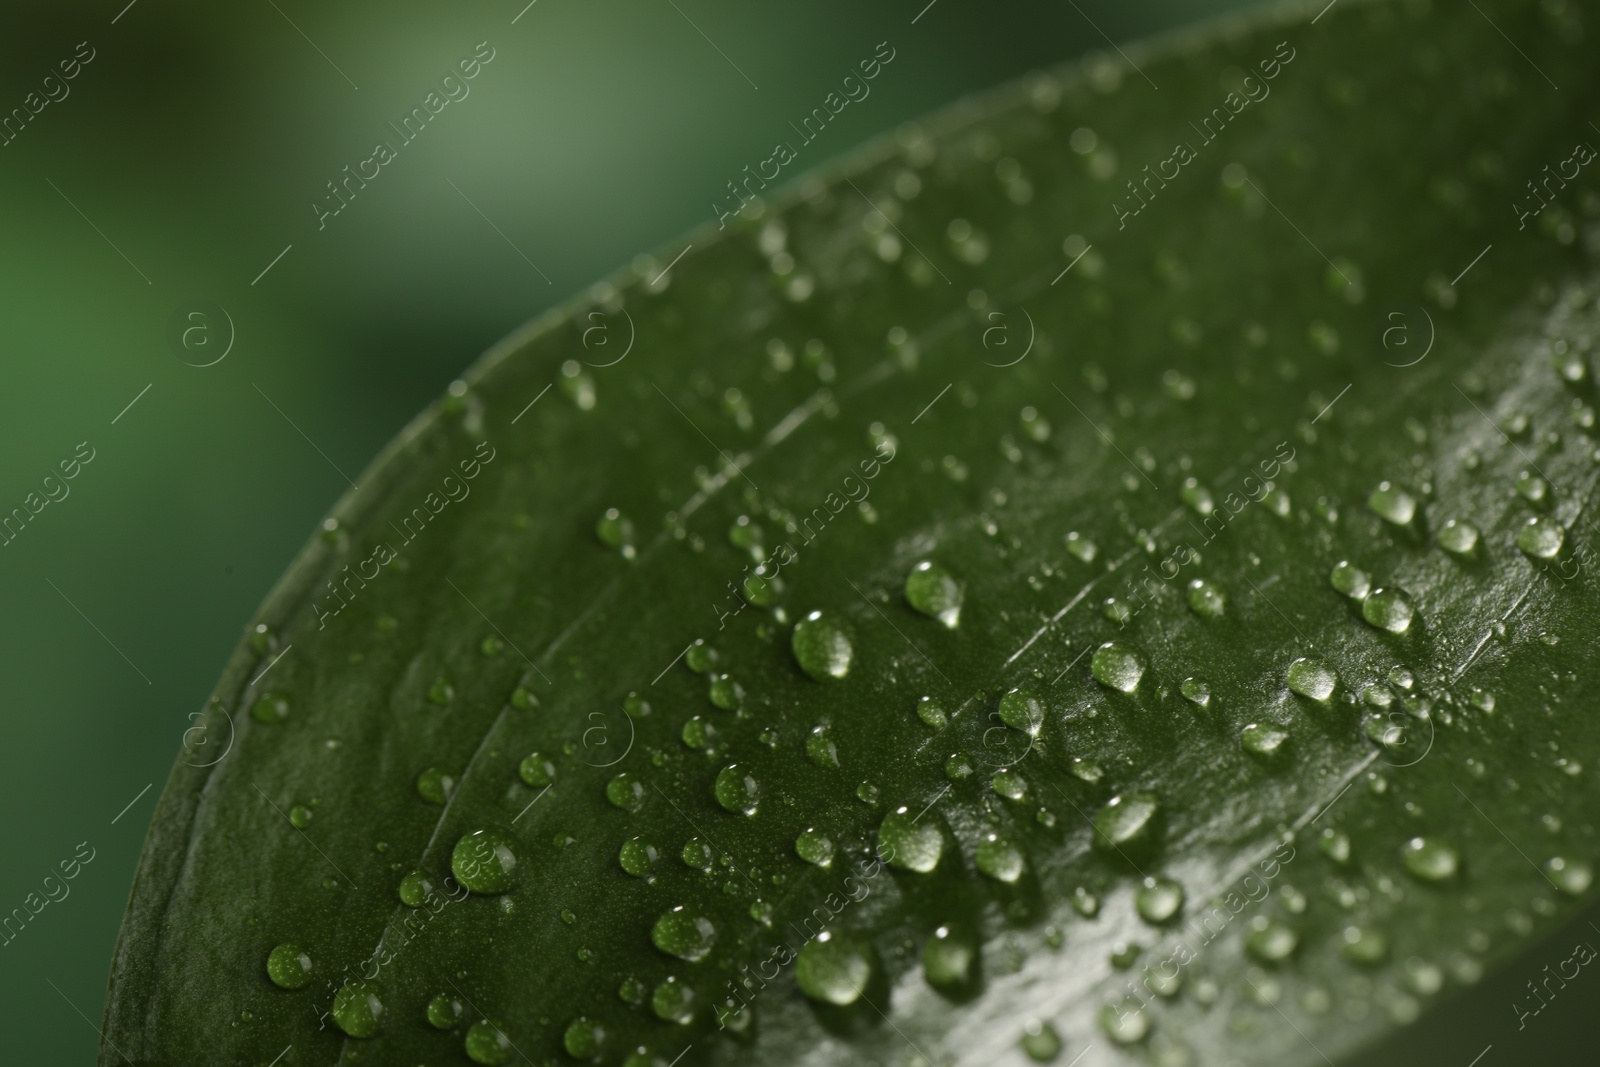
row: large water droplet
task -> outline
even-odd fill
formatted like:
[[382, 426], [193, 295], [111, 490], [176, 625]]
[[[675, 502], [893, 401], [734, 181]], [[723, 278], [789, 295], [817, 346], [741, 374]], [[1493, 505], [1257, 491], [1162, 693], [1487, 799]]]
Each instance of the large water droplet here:
[[1190, 609], [1202, 617], [1215, 619], [1222, 617], [1225, 611], [1226, 599], [1221, 587], [1215, 583], [1202, 579], [1194, 579], [1189, 584], [1187, 590], [1187, 599]]
[[902, 806], [886, 815], [881, 824], [878, 833], [879, 855], [896, 868], [926, 874], [936, 867], [942, 854], [943, 838], [935, 822], [923, 822], [906, 807]]
[[337, 1025], [348, 1035], [355, 1038], [370, 1038], [378, 1034], [384, 1010], [377, 986], [367, 981], [348, 981], [340, 989], [335, 997], [332, 1014]]
[[1386, 481], [1380, 483], [1368, 498], [1369, 507], [1385, 521], [1398, 526], [1405, 526], [1411, 522], [1416, 512], [1416, 501], [1410, 494]]
[[830, 866], [835, 853], [835, 846], [830, 838], [813, 828], [807, 828], [796, 838], [795, 849], [798, 856], [802, 859], [817, 866], [825, 868]]
[[931, 561], [922, 561], [915, 565], [908, 576], [905, 585], [905, 595], [908, 602], [917, 611], [936, 619], [952, 630], [958, 625], [963, 599], [963, 589], [949, 570], [942, 565]]
[[1413, 837], [1403, 846], [1401, 852], [1403, 864], [1409, 873], [1423, 881], [1438, 882], [1447, 880], [1454, 876], [1458, 868], [1459, 858], [1455, 850], [1442, 842], [1421, 837]]
[[1335, 565], [1330, 574], [1330, 584], [1340, 594], [1356, 600], [1363, 600], [1370, 591], [1370, 579], [1367, 573], [1348, 561], [1341, 561]]
[[311, 980], [313, 965], [311, 957], [297, 943], [282, 943], [271, 950], [265, 963], [270, 980], [283, 989], [298, 989], [303, 987]]
[[622, 772], [613, 777], [606, 785], [605, 792], [608, 801], [614, 806], [624, 811], [635, 813], [642, 809], [648, 793], [646, 786], [637, 776], [627, 772]]
[[1300, 657], [1291, 663], [1286, 673], [1287, 683], [1292, 692], [1319, 702], [1328, 702], [1336, 687], [1337, 679], [1336, 673], [1320, 660]]
[[1091, 659], [1091, 672], [1094, 678], [1103, 685], [1127, 693], [1133, 692], [1138, 686], [1144, 672], [1144, 667], [1141, 656], [1129, 646], [1109, 640], [1097, 649]]
[[1402, 590], [1394, 588], [1381, 588], [1373, 591], [1362, 604], [1362, 616], [1370, 625], [1395, 633], [1403, 633], [1409, 628], [1414, 614], [1414, 609], [1409, 597]]
[[464, 1040], [464, 1049], [468, 1057], [475, 1063], [491, 1067], [498, 1067], [509, 1062], [513, 1051], [512, 1042], [499, 1026], [487, 1020], [481, 1020], [470, 1026]]
[[1113, 797], [1096, 816], [1094, 844], [1103, 849], [1114, 850], [1142, 844], [1153, 835], [1153, 824], [1159, 812], [1159, 802], [1154, 795], [1146, 792]]
[[556, 773], [555, 764], [540, 752], [533, 752], [523, 759], [519, 766], [519, 775], [526, 784], [535, 788], [544, 788], [552, 783]]
[[504, 893], [512, 887], [517, 858], [514, 849], [515, 841], [510, 835], [494, 829], [481, 829], [462, 835], [452, 851], [451, 866], [456, 880], [470, 891], [481, 894]]
[[568, 1054], [579, 1060], [592, 1060], [599, 1056], [605, 1044], [606, 1033], [600, 1025], [589, 1018], [580, 1016], [570, 1023], [563, 1035], [563, 1044]]
[[1446, 522], [1440, 529], [1437, 535], [1437, 542], [1444, 550], [1459, 556], [1468, 556], [1473, 555], [1481, 535], [1475, 525], [1469, 522], [1452, 519]]
[[1030, 690], [1018, 688], [1006, 693], [1000, 698], [998, 712], [1001, 721], [1012, 728], [1023, 731], [1031, 736], [1037, 736], [1043, 724], [1045, 712], [1043, 706]]
[[1145, 921], [1154, 924], [1165, 923], [1175, 916], [1183, 904], [1185, 895], [1182, 885], [1171, 879], [1146, 877], [1135, 897], [1136, 910]]
[[844, 678], [848, 672], [853, 654], [853, 645], [841, 620], [815, 610], [794, 626], [791, 641], [793, 652], [802, 670], [817, 681]]
[[974, 984], [978, 953], [977, 948], [972, 939], [961, 935], [949, 926], [939, 926], [929, 937], [924, 945], [922, 956], [924, 975], [930, 985], [947, 993], [964, 993]]
[[716, 929], [710, 920], [680, 904], [661, 915], [652, 928], [652, 942], [662, 951], [690, 962], [701, 960], [710, 953], [716, 937]]
[[1541, 516], [1536, 516], [1529, 519], [1517, 534], [1517, 546], [1529, 556], [1536, 559], [1547, 560], [1556, 557], [1563, 549], [1565, 533], [1559, 523]]
[[979, 870], [986, 875], [1004, 883], [1015, 883], [1020, 877], [1024, 868], [1024, 858], [1021, 851], [1010, 839], [995, 833], [988, 833], [980, 842], [976, 853], [975, 862]]
[[430, 1000], [426, 1010], [428, 1022], [438, 1030], [452, 1030], [460, 1022], [464, 1015], [464, 1007], [460, 1000], [448, 993], [439, 993]]
[[811, 999], [840, 1006], [852, 1004], [859, 998], [872, 977], [872, 964], [866, 954], [854, 945], [836, 937], [832, 931], [825, 929], [799, 951], [795, 965], [795, 978], [802, 992]]
[[719, 804], [727, 811], [748, 816], [756, 813], [760, 796], [760, 785], [747, 766], [739, 764], [732, 764], [722, 770], [715, 781], [714, 794]]
[[658, 859], [658, 851], [642, 837], [633, 837], [623, 843], [619, 851], [619, 864], [626, 873], [635, 877], [645, 877]]

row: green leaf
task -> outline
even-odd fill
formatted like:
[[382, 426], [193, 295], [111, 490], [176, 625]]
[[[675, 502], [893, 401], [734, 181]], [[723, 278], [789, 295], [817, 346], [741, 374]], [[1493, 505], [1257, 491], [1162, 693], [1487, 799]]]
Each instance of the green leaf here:
[[1345, 3], [1279, 10], [1190, 37], [1037, 76], [874, 143], [830, 176], [810, 179], [540, 319], [492, 351], [374, 462], [278, 586], [230, 663], [158, 806], [113, 964], [103, 1063], [292, 1063], [628, 1062], [893, 1063], [1126, 1055], [1156, 1063], [1312, 1064], [1372, 1042], [1508, 958], [1591, 896], [1600, 727], [1587, 711], [1599, 681], [1593, 555], [1596, 179], [1582, 149], [1597, 78], [1575, 5]]

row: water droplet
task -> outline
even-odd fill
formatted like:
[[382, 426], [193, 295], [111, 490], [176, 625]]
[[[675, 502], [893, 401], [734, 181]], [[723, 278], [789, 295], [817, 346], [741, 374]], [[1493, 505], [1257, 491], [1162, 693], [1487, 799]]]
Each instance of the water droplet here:
[[624, 842], [619, 850], [619, 864], [626, 873], [635, 877], [645, 877], [658, 859], [659, 854], [656, 848], [650, 844], [642, 837], [636, 836]]
[[1544, 478], [1535, 473], [1528, 471], [1522, 471], [1515, 481], [1516, 492], [1532, 504], [1540, 504], [1544, 502], [1550, 493], [1550, 485]]
[[836, 938], [832, 930], [824, 930], [799, 951], [795, 965], [795, 979], [802, 992], [813, 1000], [840, 1006], [850, 1005], [858, 999], [872, 977], [872, 964], [864, 952], [841, 938]]
[[1104, 806], [1096, 817], [1094, 844], [1098, 847], [1111, 850], [1142, 844], [1153, 835], [1153, 824], [1159, 812], [1159, 802], [1154, 795], [1145, 792], [1115, 797]]
[[512, 887], [517, 858], [514, 849], [515, 841], [510, 835], [494, 829], [480, 829], [461, 836], [453, 849], [451, 861], [452, 872], [458, 882], [472, 892], [483, 894], [494, 894], [506, 892]]
[[430, 803], [442, 805], [447, 801], [455, 786], [456, 781], [455, 777], [435, 767], [430, 767], [419, 773], [415, 784], [417, 792], [421, 798]]
[[744, 697], [744, 689], [727, 674], [711, 673], [708, 677], [708, 697], [713, 705], [724, 710], [738, 710], [742, 705]]
[[1299, 658], [1291, 663], [1286, 673], [1286, 681], [1292, 692], [1319, 702], [1327, 702], [1333, 694], [1337, 684], [1337, 674], [1319, 659]]
[[664, 1021], [684, 1025], [692, 1022], [696, 998], [693, 991], [675, 976], [669, 976], [656, 986], [651, 998], [651, 1006], [655, 1015]]
[[512, 1042], [499, 1026], [487, 1020], [480, 1020], [469, 1027], [464, 1042], [464, 1050], [471, 1060], [486, 1067], [498, 1067], [509, 1062], [513, 1049]]
[[1136, 895], [1135, 900], [1136, 910], [1145, 921], [1154, 924], [1167, 922], [1177, 914], [1183, 903], [1185, 894], [1181, 885], [1172, 879], [1146, 877]]
[[1092, 918], [1099, 913], [1100, 903], [1097, 896], [1080, 886], [1075, 888], [1070, 899], [1071, 906], [1082, 916], [1086, 918]]
[[285, 721], [290, 713], [290, 706], [287, 698], [279, 694], [266, 694], [256, 700], [251, 709], [251, 715], [256, 721], [269, 724]]
[[1032, 1021], [1025, 1028], [1020, 1043], [1022, 1050], [1034, 1061], [1042, 1063], [1051, 1062], [1059, 1057], [1062, 1046], [1060, 1038], [1055, 1029], [1048, 1022]]
[[1487, 713], [1493, 713], [1495, 706], [1495, 698], [1492, 692], [1480, 688], [1475, 686], [1471, 691], [1469, 698], [1471, 705]]
[[935, 988], [948, 993], [964, 993], [973, 987], [978, 956], [977, 946], [971, 939], [960, 935], [949, 926], [939, 926], [929, 937], [923, 946], [922, 961], [924, 975], [929, 984]]
[[1386, 481], [1380, 483], [1368, 498], [1369, 507], [1385, 521], [1398, 526], [1404, 526], [1410, 524], [1416, 512], [1416, 501], [1410, 494]]
[[605, 511], [597, 522], [595, 530], [601, 542], [608, 547], [621, 550], [626, 557], [632, 558], [634, 545], [635, 533], [633, 523], [616, 508], [612, 508]]
[[925, 725], [935, 729], [941, 729], [947, 722], [947, 716], [941, 701], [931, 696], [922, 696], [918, 701], [916, 710], [918, 716]]
[[1214, 499], [1209, 490], [1194, 477], [1187, 477], [1180, 486], [1180, 500], [1198, 515], [1205, 517], [1210, 516], [1215, 507]]
[[835, 852], [835, 846], [831, 839], [813, 828], [808, 828], [800, 833], [795, 842], [796, 853], [804, 861], [825, 868], [831, 865]]
[[1362, 604], [1362, 617], [1371, 625], [1395, 633], [1403, 633], [1409, 628], [1414, 612], [1410, 599], [1401, 589], [1375, 589]]
[[869, 805], [875, 805], [879, 798], [880, 792], [877, 786], [869, 780], [865, 780], [857, 786], [856, 795], [859, 800]]
[[1370, 590], [1370, 578], [1364, 571], [1347, 561], [1342, 561], [1335, 565], [1330, 574], [1330, 583], [1337, 592], [1352, 599], [1361, 600], [1365, 598]]
[[1322, 853], [1337, 865], [1343, 866], [1349, 862], [1351, 855], [1351, 840], [1348, 834], [1325, 827], [1321, 834], [1319, 842], [1319, 847]]
[[825, 768], [838, 768], [840, 764], [836, 745], [827, 725], [822, 724], [813, 728], [806, 740], [806, 751], [808, 758], [814, 765]]
[[984, 836], [977, 849], [975, 860], [976, 865], [983, 874], [1005, 883], [1015, 883], [1020, 877], [1024, 868], [1024, 858], [1019, 848], [1007, 838], [995, 833], [989, 833]]
[[1189, 584], [1187, 590], [1187, 601], [1192, 611], [1205, 618], [1220, 618], [1224, 614], [1226, 599], [1222, 589], [1214, 583], [1203, 579], [1194, 579]]
[[1142, 1040], [1149, 1033], [1149, 1020], [1143, 1008], [1142, 1002], [1132, 997], [1125, 996], [1103, 1005], [1098, 1014], [1098, 1022], [1103, 1032], [1116, 1044], [1126, 1046], [1134, 1044]]
[[268, 977], [278, 986], [285, 989], [298, 989], [304, 987], [311, 979], [314, 964], [311, 958], [299, 945], [291, 942], [280, 944], [270, 951], [266, 963]]
[[1091, 541], [1076, 532], [1070, 532], [1065, 537], [1065, 546], [1070, 553], [1081, 561], [1087, 563], [1093, 561], [1097, 554], [1097, 546]]
[[878, 853], [888, 862], [899, 869], [920, 873], [930, 872], [936, 867], [942, 854], [943, 838], [936, 823], [931, 821], [924, 823], [906, 807], [902, 806], [886, 815], [879, 827], [878, 836]]
[[1263, 916], [1256, 916], [1251, 922], [1245, 941], [1247, 951], [1255, 958], [1265, 963], [1275, 964], [1286, 960], [1298, 946], [1298, 936], [1293, 929], [1280, 921]]
[[1386, 957], [1388, 950], [1387, 938], [1380, 932], [1353, 925], [1346, 928], [1341, 935], [1343, 952], [1346, 958], [1357, 964], [1368, 965], [1379, 963]]
[[1103, 685], [1128, 694], [1137, 688], [1144, 672], [1144, 665], [1138, 653], [1128, 646], [1114, 641], [1107, 641], [1096, 650], [1091, 660], [1091, 672], [1094, 678]]
[[1026, 797], [1027, 793], [1026, 781], [1017, 773], [1008, 769], [1002, 769], [993, 776], [991, 783], [992, 790], [997, 795], [1009, 800], [1020, 801]]
[[662, 951], [690, 962], [701, 960], [710, 953], [716, 937], [716, 930], [710, 920], [680, 905], [662, 914], [653, 926], [651, 935], [653, 943]]
[[685, 654], [685, 663], [693, 672], [703, 674], [713, 669], [720, 660], [719, 654], [701, 639], [697, 639], [687, 650]]
[[1563, 549], [1565, 534], [1563, 529], [1556, 521], [1540, 516], [1536, 516], [1529, 519], [1517, 534], [1517, 546], [1529, 556], [1536, 559], [1547, 560], [1556, 557]]
[[1587, 863], [1570, 861], [1560, 856], [1555, 856], [1546, 861], [1543, 869], [1550, 881], [1562, 892], [1572, 896], [1580, 896], [1589, 888], [1593, 879], [1593, 871]]
[[311, 809], [303, 805], [294, 805], [289, 812], [289, 820], [294, 827], [302, 830], [309, 826], [313, 818]]
[[1000, 698], [998, 712], [1001, 721], [1012, 728], [1022, 731], [1032, 736], [1037, 736], [1043, 724], [1045, 712], [1043, 706], [1033, 693], [1027, 689], [1017, 688], [1006, 693]]
[[537, 788], [542, 788], [550, 785], [554, 779], [556, 771], [554, 763], [540, 752], [533, 752], [523, 759], [519, 766], [519, 775], [527, 785]]
[[441, 706], [446, 706], [454, 700], [455, 692], [452, 684], [447, 678], [440, 676], [431, 683], [427, 691], [427, 696], [430, 701]]
[[926, 560], [916, 564], [907, 577], [904, 591], [907, 601], [915, 610], [939, 620], [946, 628], [953, 629], [957, 627], [964, 596], [962, 587], [949, 570], [940, 564]]
[[952, 782], [964, 779], [972, 774], [973, 769], [970, 763], [963, 754], [957, 753], [950, 756], [944, 764], [944, 770], [947, 777]]
[[760, 796], [760, 785], [745, 765], [731, 764], [719, 773], [714, 785], [714, 794], [719, 804], [727, 811], [748, 816], [756, 813]]
[[426, 1012], [429, 1023], [437, 1029], [446, 1030], [454, 1028], [461, 1020], [464, 1014], [464, 1007], [460, 1000], [447, 993], [439, 993], [430, 1000]]
[[607, 799], [613, 806], [628, 812], [637, 812], [643, 807], [647, 794], [646, 785], [630, 772], [622, 772], [613, 777], [606, 785], [605, 792]]
[[794, 626], [791, 642], [795, 658], [804, 672], [817, 681], [844, 678], [848, 672], [853, 654], [853, 647], [843, 623], [834, 616], [825, 615], [820, 611], [814, 611]]
[[336, 1023], [348, 1036], [356, 1038], [371, 1038], [378, 1033], [384, 1010], [376, 985], [365, 981], [347, 981], [335, 996], [332, 1013]]
[[1454, 849], [1440, 842], [1414, 836], [1402, 847], [1401, 856], [1406, 870], [1414, 876], [1424, 881], [1439, 882], [1453, 877], [1458, 869], [1459, 859]]
[[1468, 556], [1474, 553], [1480, 537], [1479, 531], [1472, 523], [1453, 519], [1446, 522], [1440, 529], [1437, 536], [1437, 542], [1444, 550], [1459, 556]]
[[709, 843], [698, 837], [692, 837], [685, 843], [679, 857], [686, 866], [706, 872], [710, 871], [714, 865], [716, 857], [715, 852]]
[[700, 716], [694, 716], [684, 724], [681, 733], [681, 738], [684, 745], [692, 749], [705, 750], [711, 748], [717, 731], [714, 725]]
[[1103, 776], [1103, 768], [1098, 762], [1092, 759], [1076, 757], [1069, 768], [1074, 777], [1091, 784], [1099, 782]]
[[1282, 750], [1290, 735], [1287, 730], [1269, 723], [1248, 724], [1241, 732], [1241, 746], [1247, 752], [1260, 758], [1269, 760], [1273, 758]]
[[570, 1023], [563, 1035], [563, 1044], [568, 1054], [577, 1059], [590, 1060], [597, 1058], [604, 1047], [606, 1034], [601, 1026], [586, 1017], [580, 1016]]
[[433, 883], [423, 871], [416, 870], [404, 875], [398, 887], [398, 895], [403, 904], [413, 908], [420, 907], [436, 892]]
[[1193, 703], [1201, 707], [1208, 707], [1211, 697], [1211, 692], [1208, 684], [1197, 678], [1188, 678], [1181, 683], [1180, 691], [1184, 697]]

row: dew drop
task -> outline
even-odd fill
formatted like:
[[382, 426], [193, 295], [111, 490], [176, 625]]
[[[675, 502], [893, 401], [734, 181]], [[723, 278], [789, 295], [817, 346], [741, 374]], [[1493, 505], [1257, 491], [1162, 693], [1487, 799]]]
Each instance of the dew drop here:
[[964, 595], [962, 587], [949, 570], [940, 564], [926, 560], [916, 564], [907, 577], [904, 592], [908, 603], [917, 611], [937, 619], [948, 629], [957, 628]]
[[814, 611], [794, 626], [791, 643], [796, 660], [804, 672], [817, 681], [844, 678], [848, 672], [853, 654], [853, 647], [847, 631], [839, 620], [820, 611]]
[[625, 841], [619, 849], [619, 864], [626, 873], [635, 877], [645, 877], [657, 861], [659, 854], [656, 848], [650, 844], [642, 837], [636, 836]]
[[756, 813], [760, 797], [760, 785], [747, 766], [739, 764], [731, 764], [718, 774], [714, 787], [714, 794], [719, 804], [727, 811], [748, 816]]
[[1142, 844], [1153, 835], [1153, 824], [1159, 812], [1159, 802], [1152, 793], [1135, 793], [1115, 797], [1104, 806], [1096, 816], [1094, 845], [1103, 849], [1112, 850]]
[[1025, 799], [1027, 792], [1026, 782], [1021, 775], [1008, 769], [1002, 769], [995, 774], [991, 781], [991, 788], [996, 795], [1009, 800], [1018, 801]]
[[1197, 678], [1188, 678], [1181, 683], [1180, 691], [1185, 698], [1200, 707], [1208, 707], [1211, 697], [1211, 692], [1208, 684]]
[[1146, 877], [1135, 897], [1136, 910], [1145, 921], [1154, 924], [1166, 923], [1177, 914], [1183, 903], [1185, 895], [1182, 886], [1174, 880], [1164, 878]]
[[948, 993], [966, 992], [974, 983], [978, 954], [977, 948], [971, 939], [960, 935], [949, 926], [943, 925], [933, 931], [924, 944], [922, 955], [922, 964], [925, 978], [932, 987]]
[[1341, 561], [1335, 565], [1330, 574], [1330, 585], [1340, 594], [1355, 600], [1363, 600], [1370, 591], [1370, 578], [1364, 571], [1347, 561]]
[[1470, 522], [1451, 519], [1440, 528], [1437, 537], [1437, 542], [1444, 550], [1458, 556], [1468, 556], [1474, 553], [1480, 537], [1480, 531]]
[[311, 980], [313, 965], [311, 957], [297, 944], [290, 942], [280, 944], [270, 951], [266, 963], [268, 977], [278, 986], [285, 989], [298, 989], [303, 987]]
[[1047, 1022], [1033, 1021], [1026, 1026], [1020, 1041], [1020, 1045], [1026, 1055], [1035, 1062], [1044, 1063], [1056, 1060], [1060, 1055], [1062, 1044], [1059, 1036], [1055, 1029]]
[[1287, 686], [1297, 694], [1319, 702], [1327, 702], [1333, 694], [1337, 684], [1337, 677], [1334, 671], [1319, 659], [1299, 658], [1291, 663], [1286, 673]]
[[556, 774], [554, 762], [541, 753], [533, 752], [523, 759], [519, 766], [519, 775], [526, 784], [535, 788], [544, 788], [552, 783]]
[[597, 1058], [604, 1047], [606, 1034], [601, 1026], [586, 1017], [580, 1016], [570, 1023], [563, 1035], [563, 1044], [568, 1054], [577, 1059], [590, 1060]]
[[1008, 692], [1000, 698], [998, 712], [1001, 721], [1012, 728], [1022, 731], [1032, 736], [1038, 736], [1044, 720], [1044, 708], [1038, 699], [1027, 689], [1017, 688]]
[[1091, 660], [1091, 674], [1101, 685], [1130, 694], [1137, 688], [1144, 672], [1144, 665], [1138, 653], [1128, 646], [1114, 641], [1107, 641], [1096, 650]]
[[430, 767], [419, 773], [415, 784], [417, 792], [422, 799], [432, 804], [441, 805], [446, 803], [456, 784], [455, 777], [435, 767]]
[[1411, 522], [1416, 512], [1416, 501], [1410, 494], [1386, 481], [1382, 481], [1368, 498], [1369, 508], [1385, 521], [1398, 526], [1405, 526]]
[[878, 853], [891, 865], [900, 869], [920, 873], [930, 872], [936, 867], [942, 854], [943, 838], [936, 823], [930, 821], [925, 823], [907, 807], [902, 806], [886, 815], [878, 828]]
[[1529, 519], [1517, 534], [1517, 546], [1526, 554], [1534, 559], [1547, 560], [1555, 557], [1562, 551], [1565, 536], [1564, 531], [1558, 523], [1541, 516], [1536, 516]]
[[1073, 892], [1070, 898], [1070, 903], [1074, 910], [1086, 918], [1092, 918], [1099, 913], [1100, 903], [1097, 897], [1080, 885]]
[[1150, 1025], [1141, 1001], [1131, 997], [1122, 997], [1102, 1006], [1098, 1014], [1098, 1022], [1103, 1032], [1116, 1044], [1126, 1046], [1136, 1044], [1148, 1034]]
[[1380, 932], [1353, 925], [1346, 928], [1341, 935], [1343, 954], [1352, 962], [1363, 965], [1372, 965], [1380, 962], [1386, 957], [1388, 950], [1387, 938]]
[[799, 951], [795, 964], [795, 979], [802, 992], [812, 1000], [847, 1007], [859, 998], [872, 977], [872, 964], [864, 952], [834, 935], [832, 930], [824, 930]]
[[423, 871], [415, 870], [405, 875], [399, 884], [397, 892], [402, 903], [413, 908], [421, 907], [436, 893], [432, 882]]
[[976, 866], [982, 873], [1003, 883], [1015, 883], [1020, 877], [1024, 868], [1024, 858], [1019, 848], [1007, 838], [995, 833], [989, 833], [980, 841], [975, 858]]
[[653, 943], [662, 951], [689, 962], [695, 962], [704, 958], [709, 954], [716, 938], [716, 930], [710, 920], [681, 904], [662, 914], [653, 926], [651, 935]]
[[1189, 584], [1187, 590], [1187, 599], [1190, 609], [1201, 617], [1214, 619], [1222, 617], [1225, 611], [1226, 599], [1224, 593], [1217, 584], [1203, 579], [1194, 579]]
[[646, 785], [630, 772], [622, 772], [613, 777], [606, 785], [605, 792], [608, 801], [616, 808], [632, 813], [642, 809], [647, 795]]
[[813, 728], [806, 738], [806, 753], [810, 762], [819, 767], [828, 768], [838, 768], [840, 764], [836, 744], [827, 725], [822, 724]]
[[1075, 532], [1070, 532], [1065, 537], [1065, 546], [1072, 555], [1084, 563], [1092, 562], [1097, 556], [1097, 546], [1090, 540]]
[[294, 805], [289, 812], [289, 822], [295, 827], [302, 830], [309, 826], [313, 818], [312, 810], [304, 805]]
[[514, 870], [517, 864], [514, 848], [515, 841], [510, 835], [491, 829], [480, 829], [460, 836], [452, 852], [451, 865], [455, 879], [470, 891], [481, 894], [504, 893], [512, 887]]
[[269, 724], [281, 722], [288, 718], [291, 709], [287, 698], [279, 694], [266, 694], [256, 700], [251, 708], [251, 716], [258, 722]]
[[1580, 896], [1589, 888], [1593, 879], [1593, 871], [1587, 863], [1571, 861], [1556, 855], [1545, 862], [1543, 869], [1546, 875], [1559, 891], [1572, 896]]
[[710, 871], [714, 865], [716, 856], [714, 851], [709, 843], [698, 837], [694, 837], [685, 843], [679, 857], [686, 866], [706, 872]]
[[1348, 834], [1325, 827], [1320, 836], [1319, 849], [1324, 855], [1337, 865], [1344, 866], [1350, 861], [1352, 848], [1350, 838]]
[[468, 1057], [475, 1063], [493, 1067], [509, 1063], [513, 1049], [511, 1041], [497, 1025], [486, 1020], [480, 1020], [469, 1027], [464, 1042], [464, 1049]]
[[800, 859], [826, 869], [831, 865], [835, 852], [835, 846], [831, 839], [813, 828], [808, 828], [799, 834], [795, 842], [795, 850]]
[[1241, 748], [1252, 755], [1265, 760], [1273, 759], [1284, 747], [1290, 736], [1287, 730], [1269, 723], [1255, 723], [1246, 726], [1240, 733]]
[[934, 729], [939, 729], [945, 726], [948, 718], [941, 702], [932, 696], [924, 696], [918, 699], [916, 711], [919, 719], [926, 725]]
[[464, 1016], [464, 1007], [460, 1000], [446, 993], [439, 993], [430, 1000], [426, 1010], [428, 1022], [438, 1030], [448, 1030], [454, 1028]]
[[651, 999], [652, 1012], [663, 1021], [684, 1025], [692, 1022], [696, 998], [693, 990], [674, 976], [669, 976], [655, 987]]
[[635, 533], [633, 523], [616, 508], [612, 508], [605, 511], [597, 522], [595, 529], [598, 537], [605, 546], [621, 551], [626, 557], [631, 558], [633, 554]]
[[1410, 598], [1400, 589], [1376, 589], [1366, 598], [1362, 606], [1362, 616], [1370, 625], [1395, 633], [1403, 633], [1410, 627], [1414, 612]]
[[1298, 936], [1292, 928], [1280, 921], [1263, 916], [1257, 916], [1251, 922], [1245, 940], [1245, 946], [1250, 955], [1264, 963], [1275, 964], [1286, 960], [1298, 946]]
[[349, 1036], [355, 1038], [371, 1038], [378, 1033], [384, 1010], [377, 988], [374, 984], [363, 981], [347, 981], [335, 996], [332, 1012], [336, 1024]]

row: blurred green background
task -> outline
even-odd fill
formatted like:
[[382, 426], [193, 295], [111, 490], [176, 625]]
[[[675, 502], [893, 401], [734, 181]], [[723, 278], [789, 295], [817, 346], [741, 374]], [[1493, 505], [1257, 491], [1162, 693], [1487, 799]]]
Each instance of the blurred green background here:
[[[0, 39], [0, 114], [25, 105], [62, 60], [93, 50], [93, 59], [1, 151], [0, 512], [19, 506], [84, 441], [96, 457], [0, 554], [3, 836], [0, 913], [9, 913], [84, 841], [95, 855], [69, 889], [0, 949], [0, 1042], [6, 1063], [91, 1063], [109, 963], [145, 826], [187, 729], [257, 605], [332, 503], [389, 438], [490, 343], [619, 266], [709, 220], [729, 178], [758, 159], [882, 40], [897, 58], [803, 155], [798, 172], [956, 98], [1094, 48], [1195, 21], [1242, 4], [1235, 0], [974, 4], [970, 0], [734, 3], [729, 0], [500, 0], [447, 5], [361, 0], [332, 7], [293, 0], [12, 3]], [[1418, 1028], [1380, 1062], [1465, 1062], [1513, 1021], [1506, 1005], [1543, 961], [1537, 953]], [[463, 100], [451, 104], [320, 232], [312, 205], [346, 164], [355, 165], [481, 41], [495, 50]], [[225, 307], [236, 335], [226, 359], [205, 369], [185, 365], [168, 346], [168, 318], [197, 298]], [[1509, 1054], [1526, 1063], [1583, 1038], [1579, 996], [1545, 1013]]]

